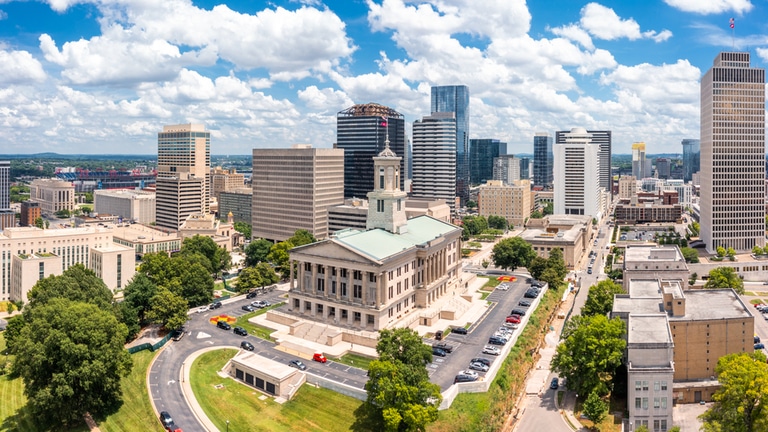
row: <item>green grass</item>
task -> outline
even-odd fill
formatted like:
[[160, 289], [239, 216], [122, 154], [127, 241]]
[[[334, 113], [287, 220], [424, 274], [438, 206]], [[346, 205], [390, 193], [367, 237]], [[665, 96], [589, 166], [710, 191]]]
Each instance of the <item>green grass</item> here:
[[[763, 300], [759, 299], [753, 299], [749, 301], [751, 302], [749, 303], [754, 304], [762, 304], [763, 302]], [[744, 293], [747, 295], [752, 295], [748, 292]]]
[[363, 369], [368, 370], [370, 362], [371, 362], [377, 359], [369, 357], [356, 354], [346, 354], [342, 356], [337, 358], [329, 357], [333, 361], [355, 367]]
[[481, 294], [481, 300], [485, 300], [491, 293], [492, 292], [483, 291]]
[[248, 320], [256, 316], [263, 314], [272, 309], [278, 308], [286, 303], [284, 301], [265, 308], [245, 314], [238, 318], [235, 325], [245, 328], [248, 332], [250, 334], [266, 340], [272, 340], [271, 335], [275, 330], [259, 325], [250, 323]]
[[[220, 377], [216, 372], [238, 351], [231, 349], [225, 349], [208, 352], [196, 359], [191, 368], [190, 377], [194, 394], [209, 419], [222, 431], [227, 430], [226, 420], [229, 420], [229, 431], [273, 431], [277, 432], [288, 431], [304, 432], [315, 431], [350, 431], [354, 418], [353, 413], [363, 402], [326, 389], [316, 388], [305, 383], [292, 400], [282, 405], [275, 403], [271, 398], [259, 399], [262, 393], [233, 379]], [[218, 389], [213, 386], [223, 384], [223, 388]]]
[[501, 284], [501, 281], [497, 280], [496, 278], [492, 278], [483, 276], [478, 276], [478, 278], [485, 278], [488, 280], [487, 281], [481, 289], [482, 290], [489, 290], [491, 291], [500, 284]]

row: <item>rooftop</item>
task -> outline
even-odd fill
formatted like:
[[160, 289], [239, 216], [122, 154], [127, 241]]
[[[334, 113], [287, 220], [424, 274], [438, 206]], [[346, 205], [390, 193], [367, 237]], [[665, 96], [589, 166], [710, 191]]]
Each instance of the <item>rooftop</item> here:
[[14, 239], [45, 238], [72, 236], [79, 236], [87, 234], [93, 234], [100, 233], [109, 234], [111, 231], [101, 227], [85, 226], [86, 227], [68, 228], [58, 228], [42, 229], [35, 227], [11, 227], [7, 228], [0, 233], [0, 240], [5, 239]]
[[640, 246], [630, 246], [625, 249], [625, 263], [632, 262], [655, 263], [664, 262], [668, 263], [677, 262], [686, 262], [678, 247], [668, 247], [648, 246], [642, 245]]
[[166, 241], [180, 238], [177, 232], [167, 233], [145, 225], [137, 224], [122, 224], [122, 226], [116, 226], [113, 230], [113, 237], [122, 239], [129, 242], [146, 243], [150, 243], [156, 241]]
[[250, 368], [258, 370], [281, 381], [287, 378], [298, 370], [291, 367], [251, 352], [243, 350], [240, 350], [232, 359], [233, 362], [241, 364]]
[[639, 314], [641, 313], [633, 313], [629, 315], [627, 333], [628, 331], [627, 344], [672, 344], [672, 337], [667, 320], [665, 320], [666, 314]]
[[743, 318], [752, 317], [751, 308], [747, 308], [733, 289], [702, 289], [700, 290], [688, 290], [683, 292], [686, 299], [686, 315], [679, 317], [668, 317], [672, 321], [707, 320], [724, 319]]

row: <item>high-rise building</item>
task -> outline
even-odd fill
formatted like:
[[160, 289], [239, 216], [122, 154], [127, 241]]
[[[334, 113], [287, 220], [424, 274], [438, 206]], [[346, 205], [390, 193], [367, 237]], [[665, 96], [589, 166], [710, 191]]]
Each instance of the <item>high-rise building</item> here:
[[254, 149], [252, 183], [253, 193], [251, 217], [252, 221], [252, 238], [262, 238], [274, 241], [283, 241], [291, 237], [299, 229], [307, 230], [317, 238], [322, 239], [328, 237], [328, 207], [343, 204], [344, 176], [344, 149], [313, 148], [309, 145], [295, 145], [289, 149]]
[[149, 224], [156, 221], [156, 193], [133, 190], [117, 189], [119, 190], [95, 190], [93, 194], [94, 198], [94, 211], [99, 214], [107, 214], [117, 216], [127, 221], [133, 221], [144, 224]]
[[[231, 191], [245, 187], [245, 178], [243, 174], [237, 173], [235, 169], [222, 169], [221, 167], [217, 167], [211, 170], [211, 195], [218, 201], [220, 201], [220, 192]], [[222, 216], [226, 216], [226, 212], [225, 214]]]
[[512, 155], [501, 155], [493, 159], [493, 175], [492, 179], [501, 181], [509, 185], [521, 179], [521, 160]]
[[501, 216], [508, 220], [515, 227], [522, 226], [532, 213], [533, 203], [533, 197], [529, 180], [517, 180], [507, 184], [499, 180], [491, 180], [479, 187], [478, 194], [478, 211], [481, 216]]
[[420, 120], [416, 120], [413, 125], [413, 169], [412, 196], [418, 198], [444, 200], [453, 210], [457, 196], [456, 167], [456, 120], [453, 112], [435, 112], [430, 116], [425, 116]]
[[749, 251], [756, 245], [764, 247], [765, 240], [765, 69], [750, 67], [750, 54], [745, 52], [721, 52], [716, 57], [712, 68], [705, 73], [701, 80], [701, 201], [701, 238], [710, 254], [720, 246], [733, 248], [738, 251]]
[[646, 170], [645, 166], [647, 162], [645, 151], [645, 142], [637, 142], [632, 144], [632, 175], [637, 179], [641, 179], [646, 177]]
[[[337, 114], [337, 142], [333, 147], [344, 150], [344, 196], [348, 198], [364, 198], [369, 191], [373, 189], [374, 170], [373, 165], [373, 157], [385, 149], [385, 137], [389, 136], [391, 149], [399, 155], [407, 155], [405, 148], [406, 141], [404, 116], [391, 108], [375, 103], [353, 105]], [[406, 161], [404, 157], [401, 161], [401, 173], [406, 171]], [[404, 190], [404, 178], [402, 178], [400, 188]]]
[[600, 220], [603, 212], [603, 189], [600, 185], [600, 146], [591, 142], [591, 135], [583, 128], [574, 128], [568, 133], [564, 134], [563, 142], [554, 146], [554, 215], [588, 215]]
[[531, 162], [530, 158], [524, 157], [526, 158], [520, 158], [519, 160], [520, 164], [520, 179], [527, 180], [531, 179], [530, 178], [531, 166]]
[[535, 134], [534, 139], [534, 152], [533, 179], [534, 185], [543, 187], [547, 189], [551, 188], [553, 183], [553, 169], [554, 165], [553, 158], [553, 139], [548, 133], [540, 132]]
[[431, 112], [450, 112], [454, 113], [456, 121], [455, 143], [456, 159], [456, 195], [460, 197], [462, 207], [469, 199], [470, 173], [469, 152], [469, 120], [470, 116], [469, 99], [469, 88], [464, 85], [454, 85], [450, 86], [432, 86], [431, 91]]
[[493, 178], [494, 162], [494, 158], [498, 157], [501, 155], [506, 155], [506, 143], [502, 142], [497, 139], [470, 139], [470, 179], [472, 185], [482, 184]]
[[210, 197], [210, 132], [205, 130], [204, 126], [199, 124], [164, 125], [162, 132], [158, 132], [158, 168], [156, 184], [156, 225], [177, 231], [189, 215], [196, 213], [208, 213]]
[[10, 205], [10, 161], [0, 161], [0, 231], [6, 228], [15, 226], [15, 214]]
[[[600, 182], [600, 186], [604, 188], [609, 194], [612, 193], [611, 157], [612, 153], [612, 132], [604, 130], [587, 130], [587, 133], [592, 134], [591, 143], [599, 145], [600, 172], [599, 174]], [[565, 142], [565, 135], [571, 133], [568, 131], [556, 131], [555, 144], [561, 144]]]
[[693, 173], [700, 171], [700, 140], [696, 139], [682, 139], [683, 153], [683, 179], [686, 183], [692, 181]]
[[656, 166], [657, 178], [662, 179], [669, 179], [671, 170], [671, 163], [670, 159], [666, 158], [656, 158]]

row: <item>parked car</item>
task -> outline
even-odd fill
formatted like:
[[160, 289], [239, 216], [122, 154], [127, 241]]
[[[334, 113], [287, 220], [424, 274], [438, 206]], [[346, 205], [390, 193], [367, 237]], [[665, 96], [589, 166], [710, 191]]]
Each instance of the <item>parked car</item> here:
[[243, 310], [247, 312], [253, 312], [255, 309], [250, 305], [244, 305], [240, 308]]
[[252, 351], [254, 350], [254, 345], [247, 341], [242, 341], [240, 345], [241, 349]]
[[477, 357], [479, 358], [474, 358], [469, 362], [474, 363], [482, 363], [490, 367], [490, 366], [492, 362], [490, 359], [481, 357]]
[[559, 388], [559, 380], [556, 376], [555, 378], [553, 378], [550, 385], [550, 389], [554, 389], [555, 390]]
[[507, 340], [505, 339], [493, 336], [491, 336], [488, 341], [488, 344], [495, 345], [505, 345], [507, 342]]
[[251, 304], [252, 307], [260, 309], [265, 307], [267, 306], [265, 302], [261, 300], [255, 300], [257, 301], [253, 301]]
[[432, 354], [435, 356], [443, 357], [447, 356], [447, 352], [441, 349], [434, 347], [432, 349]]
[[171, 338], [175, 341], [178, 341], [182, 339], [185, 334], [186, 330], [184, 326], [182, 326], [182, 327], [174, 331], [173, 337]]
[[518, 306], [529, 307], [531, 306], [531, 302], [527, 300], [521, 300], [518, 302]]
[[257, 291], [252, 291], [246, 294], [246, 299], [251, 299], [257, 297], [258, 293]]
[[519, 324], [515, 323], [505, 322], [503, 325], [503, 327], [513, 330], [518, 328], [519, 326]]
[[443, 342], [433, 345], [434, 348], [437, 348], [442, 350], [448, 353], [452, 353], [454, 346], [448, 344]]
[[753, 345], [755, 350], [761, 349], [764, 349], [765, 347], [766, 346], [762, 343], [757, 343]]
[[164, 427], [167, 426], [174, 424], [173, 420], [169, 413], [166, 411], [161, 411], [159, 415], [161, 423], [162, 423]]
[[524, 316], [526, 313], [526, 311], [522, 309], [516, 308], [511, 310], [510, 315], [515, 315]]
[[478, 377], [476, 376], [467, 375], [462, 373], [460, 373], [455, 376], [454, 383], [468, 382], [472, 382], [477, 381]]
[[544, 286], [544, 283], [540, 281], [533, 281], [531, 284], [532, 287], [541, 288]]
[[451, 332], [455, 334], [459, 334], [464, 335], [468, 334], [468, 330], [466, 328], [462, 327], [456, 327], [452, 328]]
[[534, 298], [538, 297], [539, 293], [538, 291], [529, 289], [529, 290], [526, 291], [524, 295], [524, 298]]
[[231, 328], [230, 324], [229, 324], [225, 321], [218, 321], [217, 323], [217, 327], [226, 330], [230, 330]]
[[438, 341], [442, 340], [443, 336], [443, 331], [441, 330], [437, 330], [434, 335], [434, 339]]
[[510, 323], [519, 324], [521, 321], [521, 317], [518, 315], [510, 315], [506, 317], [506, 322]]
[[317, 352], [318, 353], [314, 353], [313, 356], [312, 360], [315, 361], [322, 363], [326, 363], [327, 362], [327, 358], [321, 353]]
[[483, 354], [496, 355], [500, 355], [501, 352], [499, 348], [492, 346], [485, 346], [482, 351]]
[[470, 363], [469, 368], [473, 370], [477, 370], [483, 372], [487, 372], [489, 368], [489, 367], [482, 363], [478, 363], [474, 362], [476, 363]]
[[755, 335], [754, 338], [754, 343], [760, 343], [761, 341], [760, 337], [757, 335]]
[[472, 376], [478, 377], [478, 373], [472, 370], [467, 369], [459, 372], [460, 374], [464, 374]]
[[235, 326], [233, 330], [234, 334], [242, 336], [247, 336], [248, 334], [247, 330], [239, 326]]
[[217, 309], [222, 307], [222, 303], [219, 301], [215, 301], [209, 305], [209, 309], [212, 310]]
[[296, 368], [300, 370], [306, 370], [306, 365], [302, 362], [299, 360], [292, 360], [289, 362], [289, 366]]
[[196, 312], [199, 313], [207, 312], [210, 308], [210, 306], [200, 306], [197, 310]]

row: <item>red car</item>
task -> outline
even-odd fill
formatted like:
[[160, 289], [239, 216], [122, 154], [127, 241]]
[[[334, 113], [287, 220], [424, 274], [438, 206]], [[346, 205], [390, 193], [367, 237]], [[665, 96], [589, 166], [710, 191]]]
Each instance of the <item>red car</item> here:
[[519, 324], [521, 321], [521, 317], [518, 315], [511, 315], [506, 317], [506, 322], [508, 323]]
[[327, 358], [321, 353], [314, 353], [312, 360], [315, 361], [322, 363], [326, 363], [327, 362]]

